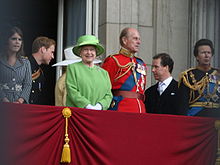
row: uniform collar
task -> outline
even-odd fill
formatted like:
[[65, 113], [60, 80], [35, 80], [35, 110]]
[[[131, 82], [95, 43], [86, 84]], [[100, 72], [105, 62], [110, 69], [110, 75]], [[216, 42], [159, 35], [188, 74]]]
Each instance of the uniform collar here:
[[128, 57], [134, 57], [134, 54], [132, 53], [128, 50], [122, 47], [119, 52], [119, 53], [124, 55]]

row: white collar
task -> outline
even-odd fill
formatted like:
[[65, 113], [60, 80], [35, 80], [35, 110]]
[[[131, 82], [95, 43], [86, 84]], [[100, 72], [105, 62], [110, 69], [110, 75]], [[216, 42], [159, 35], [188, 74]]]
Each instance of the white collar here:
[[170, 84], [173, 78], [172, 76], [163, 81], [163, 83], [165, 83], [167, 87], [169, 84]]
[[165, 84], [166, 87], [170, 84], [173, 78], [171, 75], [170, 77], [166, 79], [162, 82], [159, 82], [158, 86], [159, 85], [162, 83]]

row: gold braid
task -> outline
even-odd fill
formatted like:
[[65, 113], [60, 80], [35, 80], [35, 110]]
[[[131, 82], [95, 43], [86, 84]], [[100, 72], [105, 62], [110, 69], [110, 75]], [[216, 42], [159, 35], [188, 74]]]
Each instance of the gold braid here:
[[[209, 77], [207, 73], [201, 80], [197, 82], [194, 75], [191, 70], [191, 69], [182, 73], [180, 77], [179, 86], [181, 82], [181, 79], [185, 86], [186, 85], [189, 89], [190, 87], [190, 95], [189, 104], [191, 104], [195, 102], [203, 95], [204, 91], [207, 86], [209, 82]], [[189, 79], [189, 77], [193, 80], [192, 81], [193, 84], [190, 84]], [[195, 91], [197, 91], [199, 95], [196, 98]], [[211, 74], [213, 75], [217, 72], [215, 71]], [[189, 70], [189, 75], [188, 77], [188, 72]]]
[[[122, 77], [129, 72], [129, 69], [130, 71], [134, 63], [132, 62], [130, 62], [125, 65], [121, 65], [118, 61], [116, 57], [112, 56], [111, 57], [113, 58], [120, 69], [117, 73], [116, 75], [119, 75], [119, 76], [114, 79], [114, 81], [116, 81]], [[126, 69], [127, 67], [127, 69], [124, 73], [120, 75], [120, 73], [122, 72], [122, 69]]]

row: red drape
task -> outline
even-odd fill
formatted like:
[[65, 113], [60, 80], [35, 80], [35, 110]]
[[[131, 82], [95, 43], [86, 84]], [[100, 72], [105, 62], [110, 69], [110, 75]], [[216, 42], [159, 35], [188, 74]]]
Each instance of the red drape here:
[[[73, 114], [69, 119], [69, 124], [68, 131], [70, 140], [71, 158], [71, 165], [169, 165], [214, 165], [217, 151], [217, 131], [214, 127], [215, 119], [169, 115], [141, 114], [121, 112], [105, 111], [98, 111], [75, 108], [71, 108]], [[8, 104], [1, 104], [1, 118], [3, 127], [1, 131], [4, 138], [2, 137], [4, 152], [2, 153], [7, 164], [20, 165], [59, 165], [62, 149], [64, 142], [64, 132], [65, 120], [62, 114], [63, 107], [34, 105]]]

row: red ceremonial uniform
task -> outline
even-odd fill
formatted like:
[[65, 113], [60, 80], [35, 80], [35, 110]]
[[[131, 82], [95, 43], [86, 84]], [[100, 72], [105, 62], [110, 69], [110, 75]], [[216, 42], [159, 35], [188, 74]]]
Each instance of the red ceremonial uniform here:
[[144, 113], [146, 112], [144, 102], [144, 93], [146, 85], [146, 65], [143, 61], [143, 60], [135, 56], [127, 50], [123, 48], [122, 48], [119, 53], [120, 54], [111, 55], [106, 58], [102, 66], [104, 69], [108, 71], [112, 85], [113, 99], [112, 103], [109, 109], [112, 110], [116, 110], [122, 112], [131, 112]]

